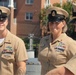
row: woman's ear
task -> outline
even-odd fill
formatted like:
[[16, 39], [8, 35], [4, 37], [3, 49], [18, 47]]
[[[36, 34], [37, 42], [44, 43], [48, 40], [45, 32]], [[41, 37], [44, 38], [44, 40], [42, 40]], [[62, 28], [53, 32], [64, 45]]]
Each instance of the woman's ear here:
[[65, 20], [62, 21], [64, 26], [65, 24], [66, 26], [66, 21]]

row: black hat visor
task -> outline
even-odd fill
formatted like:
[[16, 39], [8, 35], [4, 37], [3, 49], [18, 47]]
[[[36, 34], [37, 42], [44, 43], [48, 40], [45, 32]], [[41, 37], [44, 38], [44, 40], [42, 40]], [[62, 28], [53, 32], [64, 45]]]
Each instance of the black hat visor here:
[[76, 22], [76, 18], [74, 18], [68, 23], [73, 24], [75, 24]]
[[7, 14], [6, 13], [2, 13], [0, 16], [0, 21], [5, 21], [7, 17]]
[[56, 14], [58, 15], [52, 16], [53, 15], [48, 16], [48, 22], [59, 22], [63, 20], [65, 20], [65, 16], [64, 15], [60, 15]]

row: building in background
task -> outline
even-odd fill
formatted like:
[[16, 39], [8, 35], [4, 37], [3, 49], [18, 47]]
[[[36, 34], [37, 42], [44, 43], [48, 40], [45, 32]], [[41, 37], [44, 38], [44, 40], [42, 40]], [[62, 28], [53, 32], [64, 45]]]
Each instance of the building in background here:
[[[14, 18], [13, 16], [14, 19], [11, 20], [13, 23], [12, 27], [11, 25], [8, 27], [12, 33], [13, 33], [20, 37], [26, 37], [30, 34], [34, 34], [34, 36], [39, 37], [41, 36], [40, 23], [39, 18], [39, 14], [42, 8], [46, 8], [48, 5], [52, 5], [51, 6], [55, 3], [59, 3], [63, 4], [61, 3], [68, 1], [66, 0], [14, 0], [13, 1], [14, 7], [14, 15], [13, 13]], [[9, 7], [9, 2], [12, 1], [12, 0], [0, 0], [0, 5], [4, 6]], [[69, 1], [71, 0], [67, 0]]]

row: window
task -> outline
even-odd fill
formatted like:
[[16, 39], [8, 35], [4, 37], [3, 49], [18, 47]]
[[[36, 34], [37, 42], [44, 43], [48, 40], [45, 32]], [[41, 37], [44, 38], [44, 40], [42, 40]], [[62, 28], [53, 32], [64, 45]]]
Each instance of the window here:
[[10, 0], [8, 0], [0, 0], [2, 2], [6, 2]]
[[45, 0], [45, 4], [48, 4], [49, 6], [50, 2], [49, 0]]
[[8, 7], [9, 1], [10, 0], [0, 0], [0, 6], [4, 6]]
[[45, 8], [50, 5], [50, 0], [45, 0], [44, 8], [45, 6]]
[[26, 0], [26, 4], [33, 4], [34, 0]]
[[33, 18], [33, 13], [31, 13], [27, 12], [25, 15], [25, 19], [28, 20], [32, 20]]

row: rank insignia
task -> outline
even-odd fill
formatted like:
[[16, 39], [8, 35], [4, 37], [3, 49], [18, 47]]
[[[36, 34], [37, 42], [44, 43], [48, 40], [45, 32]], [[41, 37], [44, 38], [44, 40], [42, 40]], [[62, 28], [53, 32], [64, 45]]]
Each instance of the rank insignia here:
[[8, 46], [7, 45], [6, 49], [12, 50], [12, 47]]
[[6, 53], [11, 54], [13, 53], [13, 51], [12, 47], [8, 46], [1, 52], [4, 54]]
[[63, 42], [59, 42], [59, 44], [55, 47], [56, 51], [57, 51], [61, 52], [65, 50], [65, 48], [66, 48], [64, 43]]

